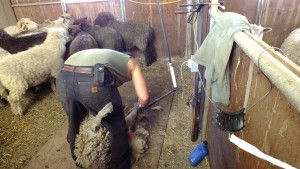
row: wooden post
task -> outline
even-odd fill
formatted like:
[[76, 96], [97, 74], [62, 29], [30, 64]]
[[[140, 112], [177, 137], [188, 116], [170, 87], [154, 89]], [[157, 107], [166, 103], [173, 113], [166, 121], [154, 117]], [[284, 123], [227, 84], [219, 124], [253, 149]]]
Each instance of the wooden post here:
[[11, 6], [10, 0], [1, 0], [0, 3], [0, 27], [3, 28], [4, 28], [11, 25], [16, 25], [17, 20], [16, 19], [15, 15]]

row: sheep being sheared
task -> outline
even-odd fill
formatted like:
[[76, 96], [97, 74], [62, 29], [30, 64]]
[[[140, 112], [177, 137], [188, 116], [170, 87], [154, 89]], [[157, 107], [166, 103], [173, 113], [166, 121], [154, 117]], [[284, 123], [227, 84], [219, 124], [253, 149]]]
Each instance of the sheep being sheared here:
[[12, 36], [16, 36], [20, 34], [27, 33], [31, 31], [37, 30], [38, 28], [38, 24], [30, 20], [30, 18], [21, 18], [17, 23], [17, 25], [15, 26], [10, 26], [3, 29], [8, 33], [8, 34]]
[[88, 33], [94, 37], [98, 44], [99, 48], [112, 49], [117, 51], [124, 52], [125, 50], [125, 46], [124, 41], [120, 33], [118, 32], [114, 29], [107, 27], [102, 27], [89, 24], [87, 17], [83, 18], [82, 18], [75, 20], [73, 24], [76, 25], [77, 25], [81, 24], [82, 30]]
[[94, 25], [98, 25], [102, 27], [109, 27], [114, 29], [118, 31], [122, 36], [124, 40], [126, 49], [130, 50], [136, 47], [139, 50], [145, 55], [145, 61], [147, 66], [149, 66], [157, 60], [156, 50], [154, 46], [155, 35], [154, 32], [153, 28], [148, 25], [143, 23], [139, 23], [131, 21], [127, 22], [122, 22], [116, 21], [112, 14], [108, 12], [100, 12], [97, 17], [94, 21], [93, 23]]
[[[99, 112], [97, 116], [93, 117], [89, 112], [81, 124], [79, 133], [76, 138], [75, 144], [75, 148], [74, 152], [76, 157], [77, 157], [76, 162], [82, 166], [86, 168], [97, 169], [104, 169], [108, 168], [109, 164], [111, 158], [109, 149], [110, 145], [110, 135], [108, 131], [101, 124], [101, 119], [107, 115], [106, 113], [110, 113], [112, 110], [102, 113], [102, 111], [107, 109], [108, 104]], [[145, 152], [148, 148], [147, 143], [146, 144], [149, 134], [144, 128], [140, 127], [134, 131], [134, 136], [130, 137], [129, 142], [130, 147], [132, 151], [133, 162], [136, 161], [143, 156]], [[126, 116], [126, 123], [129, 124], [129, 120], [131, 125], [133, 124], [133, 119], [135, 119], [137, 114], [138, 108], [135, 106], [131, 111], [129, 115]]]
[[[69, 52], [68, 56], [70, 56], [75, 53], [79, 51], [87, 49], [98, 48], [98, 46], [96, 40], [88, 33], [81, 30], [81, 26], [83, 25], [79, 24], [81, 25], [71, 25], [68, 27], [68, 31], [71, 39], [72, 40], [69, 47]], [[67, 59], [66, 57], [65, 60]]]
[[281, 46], [281, 48], [287, 57], [292, 61], [299, 66], [300, 66], [300, 28], [293, 30], [284, 41]]
[[2, 29], [0, 29], [0, 47], [7, 51], [11, 54], [14, 54], [19, 52], [24, 51], [35, 45], [38, 45], [44, 42], [46, 38], [47, 34], [47, 32], [41, 32], [24, 36], [20, 36], [14, 37], [10, 35], [5, 31]]
[[[31, 87], [36, 86], [44, 82], [50, 78], [56, 78], [64, 63], [63, 56], [66, 49], [65, 45], [69, 39], [68, 34], [66, 30], [62, 28], [53, 28], [49, 29], [47, 37], [45, 41], [41, 44], [33, 47], [25, 51], [20, 52], [9, 56], [4, 58], [0, 62], [0, 91], [2, 95], [9, 103], [13, 113], [17, 115], [23, 115], [23, 111], [20, 104], [20, 100], [25, 93], [28, 88]], [[54, 89], [54, 86], [52, 82], [52, 89]], [[9, 91], [8, 93], [4, 91]]]

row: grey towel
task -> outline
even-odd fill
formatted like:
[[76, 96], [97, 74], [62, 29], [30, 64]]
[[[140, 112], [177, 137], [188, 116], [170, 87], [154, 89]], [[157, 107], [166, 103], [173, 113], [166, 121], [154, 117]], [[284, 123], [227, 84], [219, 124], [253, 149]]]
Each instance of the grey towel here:
[[197, 50], [195, 55], [192, 59], [193, 61], [206, 67], [205, 77], [207, 81], [211, 86], [212, 90], [212, 100], [215, 102], [221, 103], [226, 106], [230, 103], [229, 96], [230, 98], [230, 82], [228, 61], [232, 49], [233, 43], [233, 37], [235, 33], [244, 30], [249, 30], [252, 34], [254, 31], [247, 19], [247, 18], [237, 13], [229, 12], [224, 12], [214, 22], [211, 30], [205, 39], [201, 47]]

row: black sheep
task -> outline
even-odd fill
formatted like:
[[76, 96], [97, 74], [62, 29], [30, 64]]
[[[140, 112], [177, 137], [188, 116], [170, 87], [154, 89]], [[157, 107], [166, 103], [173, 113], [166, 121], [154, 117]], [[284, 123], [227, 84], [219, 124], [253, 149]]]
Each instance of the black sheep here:
[[116, 21], [114, 17], [111, 13], [107, 12], [100, 12], [97, 17], [94, 21], [93, 23], [94, 25], [98, 25], [102, 27], [109, 27], [114, 29], [118, 31], [122, 36], [124, 40], [125, 44], [127, 50], [130, 50], [136, 47], [137, 48], [142, 52], [144, 52], [146, 65], [149, 66], [157, 60], [156, 50], [154, 46], [155, 35], [154, 32], [153, 28], [146, 24], [142, 23], [132, 22], [134, 21], [122, 22]]
[[98, 48], [97, 42], [96, 41], [89, 33], [82, 31], [82, 24], [78, 24], [80, 25], [71, 25], [68, 27], [68, 31], [70, 36], [72, 40], [69, 47], [69, 55], [67, 56], [70, 56], [75, 53], [79, 51], [87, 49]]
[[29, 48], [39, 44], [43, 43], [46, 38], [47, 34], [47, 32], [39, 32], [32, 34], [14, 37], [7, 34], [7, 32], [2, 29], [0, 29], [0, 47], [12, 54], [18, 53], [18, 52], [27, 50]]
[[93, 36], [97, 42], [100, 49], [101, 48], [112, 49], [117, 51], [124, 52], [125, 50], [124, 40], [123, 39], [119, 32], [111, 28], [92, 25], [88, 22], [88, 18], [87, 17], [83, 17], [85, 18], [82, 18], [75, 20], [73, 24], [78, 25], [78, 24], [82, 24], [82, 30], [87, 32]]

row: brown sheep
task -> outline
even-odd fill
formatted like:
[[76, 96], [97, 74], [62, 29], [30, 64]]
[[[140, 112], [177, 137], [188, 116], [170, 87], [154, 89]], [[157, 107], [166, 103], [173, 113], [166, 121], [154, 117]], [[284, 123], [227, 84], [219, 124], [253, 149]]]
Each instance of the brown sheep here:
[[[87, 49], [98, 48], [97, 42], [96, 41], [89, 33], [82, 31], [81, 26], [82, 28], [82, 24], [78, 25], [71, 25], [68, 27], [68, 31], [71, 39], [72, 40], [69, 47], [69, 52], [68, 56], [70, 56], [75, 53], [79, 51]], [[65, 59], [67, 59], [66, 57]]]
[[111, 13], [107, 12], [100, 12], [97, 17], [94, 21], [94, 25], [98, 25], [102, 27], [109, 27], [114, 29], [118, 31], [122, 36], [124, 40], [126, 49], [129, 50], [134, 49], [135, 47], [139, 49], [145, 56], [145, 61], [147, 66], [149, 66], [157, 60], [156, 49], [155, 50], [154, 44], [155, 36], [153, 28], [146, 24], [142, 23], [132, 22], [134, 21], [122, 22], [116, 21], [114, 17]]
[[102, 27], [89, 24], [87, 17], [83, 18], [82, 18], [75, 20], [73, 24], [78, 25], [78, 24], [82, 24], [82, 30], [89, 33], [90, 34], [94, 37], [98, 44], [99, 48], [103, 48], [116, 50], [117, 51], [124, 52], [125, 50], [125, 46], [124, 41], [120, 33], [115, 30], [111, 28], [106, 27]]

